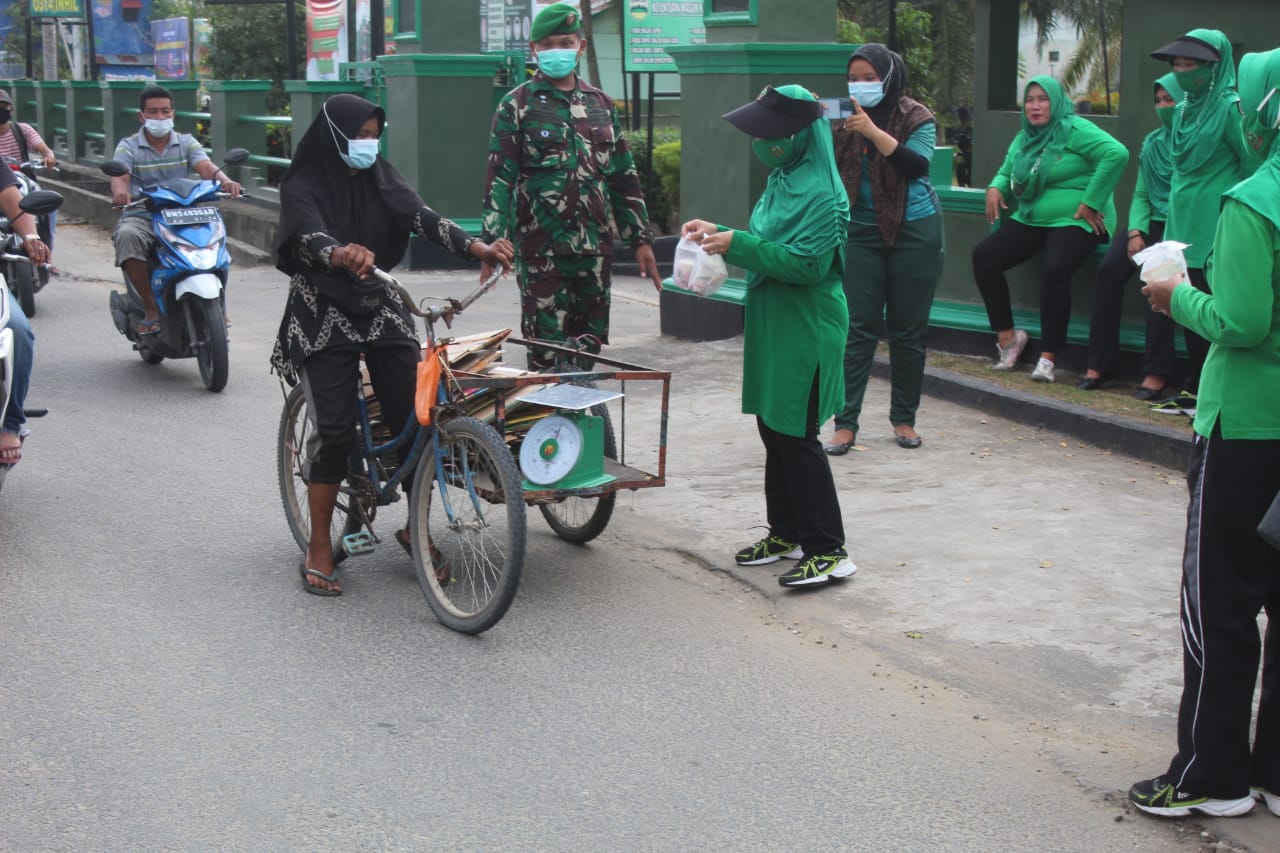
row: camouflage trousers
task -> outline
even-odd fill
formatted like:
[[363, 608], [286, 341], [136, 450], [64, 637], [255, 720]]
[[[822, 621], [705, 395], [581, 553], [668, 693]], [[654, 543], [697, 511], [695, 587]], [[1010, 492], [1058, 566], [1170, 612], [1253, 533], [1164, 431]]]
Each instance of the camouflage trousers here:
[[[579, 343], [586, 353], [600, 353], [601, 345], [608, 342], [611, 272], [611, 257], [600, 255], [552, 255], [529, 260], [517, 259], [516, 269], [521, 298], [521, 332], [523, 337], [555, 341], [567, 341], [586, 335]], [[552, 366], [553, 353], [545, 349], [531, 347], [528, 351], [529, 369], [544, 370]], [[593, 359], [576, 359], [580, 367], [590, 369]]]

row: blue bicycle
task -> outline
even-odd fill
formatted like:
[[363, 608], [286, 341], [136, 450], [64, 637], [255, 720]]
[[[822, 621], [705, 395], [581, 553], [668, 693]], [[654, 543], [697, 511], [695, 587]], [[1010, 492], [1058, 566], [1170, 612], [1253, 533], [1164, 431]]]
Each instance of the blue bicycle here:
[[[412, 560], [423, 592], [435, 616], [450, 629], [474, 635], [494, 626], [509, 609], [518, 588], [525, 555], [526, 514], [521, 477], [504, 437], [487, 423], [461, 414], [453, 402], [454, 384], [443, 380], [438, 383], [432, 424], [423, 427], [415, 417], [393, 437], [366, 382], [353, 390], [358, 399], [358, 438], [332, 521], [335, 560], [371, 551], [378, 540], [371, 526], [379, 507], [400, 501], [400, 487], [411, 479], [409, 515]], [[298, 545], [305, 553], [310, 537], [310, 520], [302, 461], [311, 430], [305, 398], [299, 385], [287, 393], [278, 436], [278, 481], [287, 522]], [[421, 310], [396, 279], [377, 269], [375, 275], [397, 291], [410, 311], [425, 320], [425, 358], [445, 359], [444, 347], [436, 340], [435, 323], [443, 319], [446, 324], [495, 284], [497, 272], [464, 300], [448, 299], [445, 305]]]

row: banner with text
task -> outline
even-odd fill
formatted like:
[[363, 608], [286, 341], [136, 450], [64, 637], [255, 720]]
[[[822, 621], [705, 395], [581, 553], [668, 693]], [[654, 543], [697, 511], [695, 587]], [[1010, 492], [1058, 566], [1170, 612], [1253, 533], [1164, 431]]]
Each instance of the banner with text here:
[[624, 17], [624, 71], [629, 72], [677, 72], [677, 67], [673, 59], [665, 52], [669, 46], [705, 44], [706, 39], [702, 0], [623, 0], [627, 5]]

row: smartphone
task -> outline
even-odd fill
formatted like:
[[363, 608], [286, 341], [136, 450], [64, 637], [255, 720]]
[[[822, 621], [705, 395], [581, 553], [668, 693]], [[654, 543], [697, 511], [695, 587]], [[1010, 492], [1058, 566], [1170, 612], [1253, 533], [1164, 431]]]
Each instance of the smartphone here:
[[842, 120], [857, 112], [856, 108], [851, 99], [847, 98], [822, 98], [821, 101], [825, 108], [825, 115], [829, 120], [836, 121]]

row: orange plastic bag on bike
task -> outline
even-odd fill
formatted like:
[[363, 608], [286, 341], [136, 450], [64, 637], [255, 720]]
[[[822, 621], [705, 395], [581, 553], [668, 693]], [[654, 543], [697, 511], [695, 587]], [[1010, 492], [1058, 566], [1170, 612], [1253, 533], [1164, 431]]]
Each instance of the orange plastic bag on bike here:
[[446, 348], [442, 345], [427, 351], [424, 358], [417, 366], [415, 401], [416, 416], [421, 425], [426, 426], [430, 425], [432, 420], [432, 410], [437, 400], [437, 392], [442, 370], [442, 365]]

